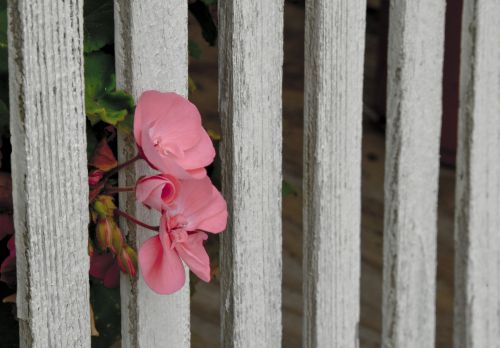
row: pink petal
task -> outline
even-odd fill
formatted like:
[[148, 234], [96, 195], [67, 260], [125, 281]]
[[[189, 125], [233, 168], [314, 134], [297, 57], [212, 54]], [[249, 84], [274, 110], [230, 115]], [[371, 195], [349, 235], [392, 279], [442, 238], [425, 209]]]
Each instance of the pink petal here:
[[191, 271], [195, 274], [202, 280], [206, 282], [210, 282], [210, 262], [209, 257], [203, 245], [203, 241], [207, 239], [207, 234], [202, 232], [198, 232], [189, 235], [187, 241], [183, 243], [178, 243], [175, 248], [183, 261], [187, 264]]
[[179, 185], [177, 179], [172, 176], [164, 174], [143, 177], [138, 180], [135, 191], [137, 200], [149, 207], [162, 212], [164, 205], [169, 203], [176, 197]]
[[182, 181], [178, 197], [169, 207], [169, 214], [173, 216], [181, 213], [188, 221], [187, 228], [191, 232], [199, 229], [213, 233], [219, 233], [225, 229], [227, 220], [227, 208], [226, 203], [222, 196], [212, 184], [208, 176], [202, 179], [196, 180], [188, 180]]
[[167, 99], [163, 99], [163, 93], [153, 90], [149, 90], [142, 93], [137, 102], [134, 117], [134, 137], [138, 145], [141, 146], [142, 129], [146, 128], [151, 124], [156, 121], [157, 118], [161, 116], [161, 114], [158, 109], [162, 109], [158, 106], [163, 106], [164, 110], [169, 110], [171, 106], [166, 104]]
[[143, 277], [147, 285], [154, 291], [160, 294], [171, 294], [181, 289], [185, 282], [185, 271], [177, 252], [171, 249], [168, 235], [165, 239], [168, 244], [163, 247], [159, 236], [155, 236], [145, 241], [139, 250], [139, 263]]
[[199, 220], [198, 225], [198, 229], [209, 232], [215, 233], [219, 233], [225, 230], [227, 226], [227, 221], [228, 215], [226, 202], [219, 191], [213, 187], [213, 193], [211, 199], [211, 204], [205, 207], [203, 211], [203, 215], [198, 215]]
[[188, 172], [191, 177], [191, 179], [201, 179], [208, 175], [205, 168], [197, 168], [199, 169], [188, 170]]
[[201, 125], [201, 117], [196, 107], [185, 98], [175, 93], [163, 93], [156, 91], [146, 91], [140, 97], [137, 104], [134, 120], [134, 136], [139, 146], [142, 146], [142, 129], [153, 127], [155, 135], [160, 135], [171, 140], [171, 144], [176, 144], [182, 147], [192, 147], [198, 142], [199, 132]]
[[152, 139], [160, 137], [164, 142], [173, 146], [177, 146], [182, 149], [186, 149], [191, 148], [196, 145], [199, 141], [203, 131], [204, 131], [201, 124], [201, 117], [195, 106], [187, 100], [182, 98], [182, 100], [175, 102], [173, 107], [170, 111], [169, 114], [157, 119], [154, 123], [150, 125]]
[[160, 171], [174, 176], [180, 179], [188, 179], [192, 176], [183, 168], [177, 163], [175, 159], [170, 156], [166, 156], [161, 154], [155, 147], [151, 138], [143, 132], [142, 152], [147, 162], [153, 166], [156, 169]]
[[211, 140], [204, 129], [198, 143], [193, 147], [185, 151], [184, 157], [177, 159], [178, 163], [184, 168], [189, 170], [193, 169], [206, 167], [212, 163], [215, 157], [215, 149]]

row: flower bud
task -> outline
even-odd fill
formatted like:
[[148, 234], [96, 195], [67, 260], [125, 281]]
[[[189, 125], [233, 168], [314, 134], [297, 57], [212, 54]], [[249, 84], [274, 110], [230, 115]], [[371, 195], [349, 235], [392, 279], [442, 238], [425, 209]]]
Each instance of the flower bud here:
[[88, 181], [89, 185], [94, 186], [103, 178], [103, 171], [99, 170], [95, 170], [91, 172], [90, 172], [88, 176]]
[[122, 249], [117, 258], [119, 266], [124, 273], [128, 273], [133, 277], [135, 277], [137, 273], [137, 253], [133, 248], [128, 245], [124, 245]]
[[114, 210], [117, 208], [111, 196], [103, 195], [99, 195], [94, 202], [94, 207], [93, 205], [94, 210], [98, 213], [100, 217], [108, 217], [113, 216]]
[[110, 249], [113, 253], [117, 254], [121, 249], [124, 242], [122, 233], [121, 232], [113, 218], [107, 217], [99, 220], [97, 224], [96, 231], [96, 237], [99, 247], [103, 250]]
[[110, 249], [111, 249], [113, 253], [118, 254], [120, 253], [122, 249], [125, 242], [122, 232], [115, 222], [115, 227], [112, 231], [111, 241], [111, 245]]
[[159, 174], [157, 175], [143, 177], [139, 179], [136, 185], [136, 198], [145, 205], [156, 210], [161, 211], [177, 197], [179, 186], [179, 181], [173, 176], [166, 174]]

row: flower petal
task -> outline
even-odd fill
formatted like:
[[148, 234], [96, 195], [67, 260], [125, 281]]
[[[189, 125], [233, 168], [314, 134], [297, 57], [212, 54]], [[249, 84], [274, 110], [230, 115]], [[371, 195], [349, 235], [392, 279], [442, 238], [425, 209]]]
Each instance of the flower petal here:
[[215, 149], [211, 140], [205, 130], [203, 130], [198, 143], [193, 147], [185, 151], [184, 157], [176, 159], [179, 165], [188, 170], [198, 168], [202, 168], [207, 166], [211, 164], [215, 157]]
[[218, 233], [222, 231], [226, 228], [227, 216], [227, 208], [225, 200], [213, 185], [207, 176], [202, 179], [196, 180], [188, 180], [182, 181], [179, 191], [179, 195], [169, 207], [169, 214], [172, 216], [182, 214], [186, 218], [188, 223], [186, 227], [188, 231], [194, 231], [200, 229], [207, 232]]
[[201, 125], [201, 117], [196, 107], [185, 98], [175, 93], [162, 93], [158, 91], [145, 91], [139, 98], [136, 109], [134, 119], [134, 134], [137, 144], [142, 147], [142, 129], [153, 127], [155, 135], [159, 135], [163, 138], [169, 139], [170, 142], [179, 146], [188, 148], [193, 146], [198, 142]]
[[187, 264], [191, 271], [195, 274], [202, 280], [206, 282], [210, 282], [210, 262], [209, 257], [203, 245], [203, 241], [207, 239], [207, 234], [202, 232], [197, 232], [189, 235], [187, 241], [182, 243], [178, 243], [175, 248], [183, 261]]
[[183, 168], [177, 163], [175, 159], [170, 156], [166, 155], [161, 155], [159, 151], [155, 147], [152, 140], [149, 135], [145, 134], [147, 130], [143, 131], [142, 152], [146, 161], [154, 168], [160, 171], [174, 176], [180, 179], [188, 179], [192, 176]]
[[160, 175], [147, 176], [140, 178], [137, 182], [135, 191], [137, 200], [149, 207], [161, 212], [165, 204], [169, 203], [176, 197], [179, 185], [178, 180], [173, 176], [166, 174], [158, 174]]
[[185, 282], [185, 272], [184, 267], [176, 251], [171, 249], [168, 235], [166, 239], [167, 245], [163, 246], [159, 236], [154, 236], [145, 241], [139, 249], [139, 264], [144, 279], [147, 285], [155, 292], [161, 294], [170, 294], [175, 292], [182, 288]]

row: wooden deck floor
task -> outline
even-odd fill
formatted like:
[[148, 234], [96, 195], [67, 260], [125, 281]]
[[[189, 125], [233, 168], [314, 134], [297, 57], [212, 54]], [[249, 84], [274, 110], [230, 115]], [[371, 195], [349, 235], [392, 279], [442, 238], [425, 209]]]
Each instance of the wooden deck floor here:
[[[302, 196], [301, 192], [302, 166], [303, 37], [304, 11], [301, 5], [287, 4], [285, 12], [285, 43], [283, 104], [284, 120], [284, 176], [298, 191], [297, 195], [286, 196], [283, 203], [283, 347], [301, 347], [302, 320]], [[383, 219], [384, 132], [382, 128], [365, 117], [363, 141], [362, 196], [362, 230], [361, 320], [360, 333], [361, 347], [380, 347], [381, 314]], [[451, 347], [453, 291], [453, 226], [454, 170], [442, 168], [440, 178], [439, 207], [437, 315], [436, 347]], [[217, 110], [217, 52], [203, 43], [198, 26], [190, 25], [191, 38], [203, 48], [202, 59], [191, 62], [189, 73], [199, 88], [191, 97], [200, 108], [207, 127], [218, 130], [219, 126]], [[193, 347], [211, 348], [219, 346], [220, 315], [219, 310], [219, 284], [217, 280], [209, 284], [199, 284], [192, 300], [192, 335]], [[380, 87], [376, 80], [377, 50], [377, 13], [368, 14], [365, 74], [365, 105], [368, 110], [377, 100], [374, 91]]]

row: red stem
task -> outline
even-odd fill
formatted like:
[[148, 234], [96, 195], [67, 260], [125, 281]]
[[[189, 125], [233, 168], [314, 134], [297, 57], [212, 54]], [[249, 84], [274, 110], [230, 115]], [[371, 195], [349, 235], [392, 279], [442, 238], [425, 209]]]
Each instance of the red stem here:
[[110, 171], [106, 173], [104, 180], [105, 181], [111, 176], [113, 175], [120, 170], [128, 166], [138, 160], [142, 158], [141, 157], [138, 153], [137, 155], [130, 159], [118, 165]]
[[107, 187], [105, 191], [103, 192], [106, 194], [113, 194], [121, 192], [131, 192], [135, 191], [135, 187], [134, 186], [122, 187], [117, 187], [111, 186], [113, 187]]
[[145, 223], [139, 220], [125, 212], [122, 211], [118, 209], [115, 209], [115, 215], [120, 216], [121, 216], [138, 225], [151, 230], [158, 232], [159, 230], [159, 226], [152, 226]]

